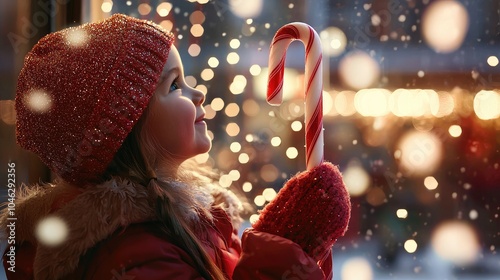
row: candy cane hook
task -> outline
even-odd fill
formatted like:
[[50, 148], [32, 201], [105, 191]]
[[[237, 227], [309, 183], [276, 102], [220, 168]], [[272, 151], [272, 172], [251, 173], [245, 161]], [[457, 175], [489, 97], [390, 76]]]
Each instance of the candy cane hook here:
[[324, 144], [323, 129], [323, 102], [322, 93], [323, 89], [322, 72], [322, 49], [320, 39], [315, 30], [310, 26], [304, 23], [298, 22], [294, 22], [283, 26], [278, 30], [273, 39], [270, 50], [269, 63], [269, 75], [267, 93], [267, 100], [270, 105], [280, 105], [282, 101], [283, 80], [286, 52], [290, 43], [295, 40], [300, 40], [306, 46], [305, 53], [305, 75], [306, 79], [305, 92], [305, 124], [306, 130], [305, 134], [306, 144], [306, 164], [308, 171], [323, 162], [323, 148]]

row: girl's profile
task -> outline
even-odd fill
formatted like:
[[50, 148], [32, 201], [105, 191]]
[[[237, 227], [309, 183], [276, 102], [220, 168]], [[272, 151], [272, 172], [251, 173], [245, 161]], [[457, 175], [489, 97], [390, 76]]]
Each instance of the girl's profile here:
[[[174, 42], [174, 35], [154, 23], [119, 14], [105, 20], [65, 29], [48, 35], [40, 40], [26, 57], [18, 82], [16, 97], [16, 136], [19, 145], [38, 155], [57, 177], [53, 182], [23, 187], [17, 195], [16, 210], [15, 271], [6, 270], [7, 279], [291, 279], [332, 279], [332, 246], [336, 238], [345, 232], [350, 213], [350, 201], [336, 166], [325, 162], [313, 170], [296, 174], [275, 199], [273, 208], [264, 214], [253, 228], [245, 229], [241, 239], [237, 236], [245, 203], [230, 190], [219, 186], [216, 172], [195, 164], [191, 159], [210, 150], [212, 141], [208, 134], [203, 105], [205, 94], [187, 84], [184, 77], [183, 63]], [[47, 226], [62, 226], [63, 236], [55, 241], [40, 229]], [[8, 211], [2, 211], [0, 218], [1, 229], [8, 229]], [[3, 256], [4, 268], [9, 267], [9, 246]], [[43, 100], [46, 107], [35, 106], [32, 100]]]

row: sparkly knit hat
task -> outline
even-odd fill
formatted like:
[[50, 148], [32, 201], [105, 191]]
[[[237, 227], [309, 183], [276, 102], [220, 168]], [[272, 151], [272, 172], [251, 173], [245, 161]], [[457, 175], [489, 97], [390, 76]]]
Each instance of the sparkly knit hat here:
[[105, 171], [117, 151], [142, 114], [154, 92], [174, 39], [173, 35], [154, 23], [118, 14], [103, 21], [66, 29], [47, 35], [36, 44], [26, 58], [18, 80], [15, 106], [17, 117], [17, 142], [24, 148], [37, 154], [49, 168], [66, 181], [81, 186], [94, 180]]

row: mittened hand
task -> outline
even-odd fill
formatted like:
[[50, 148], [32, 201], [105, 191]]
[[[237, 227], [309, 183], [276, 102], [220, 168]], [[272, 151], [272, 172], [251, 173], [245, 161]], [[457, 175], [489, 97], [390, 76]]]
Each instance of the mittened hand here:
[[338, 168], [329, 162], [325, 162], [312, 169], [299, 173], [290, 179], [279, 192], [275, 199], [266, 206], [253, 226], [257, 230], [280, 236], [291, 240], [301, 246], [308, 255], [317, 260], [321, 259], [324, 255], [333, 245], [337, 238], [344, 235], [350, 218], [351, 205], [349, 196]]

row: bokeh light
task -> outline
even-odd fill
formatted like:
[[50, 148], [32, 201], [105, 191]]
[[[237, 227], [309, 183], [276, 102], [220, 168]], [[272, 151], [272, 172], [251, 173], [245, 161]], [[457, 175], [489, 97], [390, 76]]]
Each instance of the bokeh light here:
[[373, 271], [371, 266], [369, 262], [365, 258], [359, 257], [354, 257], [346, 260], [342, 266], [341, 271], [341, 280], [373, 280]]
[[344, 32], [340, 29], [336, 27], [329, 27], [324, 30], [320, 32], [319, 36], [320, 36], [324, 53], [329, 56], [337, 56], [343, 53], [346, 47], [347, 43], [347, 38]]
[[257, 17], [261, 13], [263, 6], [263, 0], [254, 0], [250, 1], [244, 0], [229, 0], [228, 4], [230, 9], [233, 14], [241, 18], [253, 18]]
[[424, 180], [424, 184], [427, 189], [430, 190], [435, 190], [438, 186], [438, 181], [432, 176], [427, 176]]
[[69, 46], [74, 47], [80, 47], [85, 45], [88, 41], [89, 37], [86, 31], [82, 29], [78, 29], [74, 28], [75, 29], [69, 29], [65, 36], [66, 42]]
[[398, 209], [396, 212], [397, 217], [401, 219], [403, 219], [407, 218], [408, 214], [408, 211], [405, 209]]
[[40, 113], [44, 113], [50, 110], [52, 106], [52, 97], [46, 91], [40, 90], [34, 90], [32, 91], [26, 95], [24, 101], [27, 108], [33, 112]]
[[440, 165], [442, 157], [442, 143], [434, 134], [423, 131], [409, 131], [399, 141], [398, 148], [401, 152], [400, 160], [399, 162], [400, 166], [407, 176], [424, 176], [433, 173]]
[[495, 91], [484, 90], [479, 91], [474, 98], [474, 110], [478, 118], [485, 120], [495, 119], [500, 117], [500, 94]]
[[487, 60], [488, 65], [492, 67], [496, 67], [499, 63], [499, 59], [495, 56], [489, 56]]
[[365, 170], [358, 162], [352, 161], [347, 168], [343, 173], [343, 180], [346, 186], [348, 191], [351, 196], [360, 196], [364, 194], [367, 190], [370, 185], [371, 181], [369, 174]]
[[224, 103], [223, 99], [219, 97], [217, 97], [213, 99], [211, 103], [211, 108], [216, 111], [218, 111], [222, 110], [225, 104]]
[[202, 25], [200, 24], [195, 24], [191, 26], [190, 33], [195, 37], [201, 37], [203, 35], [204, 31], [204, 29]]
[[462, 133], [462, 128], [458, 125], [451, 125], [448, 130], [449, 134], [453, 137], [459, 137]]
[[219, 60], [215, 57], [211, 57], [210, 59], [209, 57], [208, 64], [211, 68], [216, 68], [219, 64]]
[[476, 261], [481, 250], [477, 235], [471, 225], [463, 221], [448, 221], [442, 223], [436, 227], [431, 237], [431, 241], [432, 247], [437, 254], [439, 256], [445, 260], [449, 261], [456, 265], [463, 266], [471, 264]]
[[156, 10], [159, 16], [160, 15], [162, 17], [166, 17], [170, 12], [173, 7], [173, 6], [171, 3], [167, 2], [162, 2], [157, 6]]
[[236, 64], [238, 63], [240, 58], [238, 54], [235, 52], [230, 52], [227, 56], [227, 61], [228, 63], [234, 65], [232, 64]]
[[413, 253], [417, 251], [418, 245], [415, 240], [411, 239], [407, 240], [406, 240], [404, 244], [404, 249], [409, 253]]
[[188, 49], [188, 53], [193, 57], [197, 57], [199, 55], [201, 51], [201, 47], [197, 44], [191, 44]]
[[287, 148], [286, 152], [286, 156], [290, 159], [294, 159], [298, 156], [298, 152], [297, 148], [293, 147], [288, 147], [290, 148]]
[[383, 89], [376, 88], [372, 89], [363, 89], [357, 92], [354, 99], [354, 105], [359, 114], [363, 116], [374, 116], [374, 117], [387, 115], [390, 112], [389, 107], [389, 98], [391, 94], [389, 90]]
[[342, 58], [339, 64], [339, 74], [341, 79], [347, 86], [357, 90], [360, 89], [367, 88], [376, 83], [379, 77], [380, 73], [379, 66], [377, 62], [368, 54], [364, 52], [360, 51], [353, 51]]
[[446, 53], [452, 52], [458, 49], [461, 45], [468, 31], [469, 17], [466, 8], [460, 2], [452, 0], [433, 1], [426, 10], [422, 19], [422, 33], [427, 44], [437, 52]]
[[68, 229], [67, 225], [64, 220], [56, 216], [51, 216], [44, 218], [37, 224], [36, 229], [36, 236], [38, 241], [46, 246], [56, 246], [66, 241], [68, 234]]

